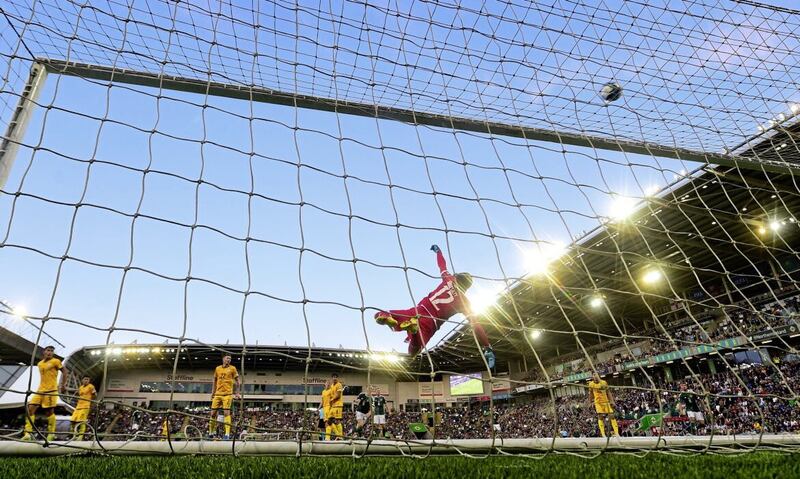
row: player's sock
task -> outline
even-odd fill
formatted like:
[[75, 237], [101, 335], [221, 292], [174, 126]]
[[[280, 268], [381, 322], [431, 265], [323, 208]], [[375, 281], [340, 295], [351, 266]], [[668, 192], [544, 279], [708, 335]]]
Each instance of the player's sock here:
[[416, 334], [419, 330], [419, 321], [417, 317], [413, 317], [399, 325], [399, 329], [408, 333], [412, 335]]
[[619, 436], [619, 432], [617, 420], [614, 418], [613, 417], [610, 421], [615, 436]]
[[47, 417], [47, 421], [48, 425], [47, 429], [49, 434], [55, 433], [56, 429], [56, 418], [55, 414], [51, 414], [51, 415]]
[[232, 419], [229, 415], [224, 418], [224, 423], [225, 435], [230, 437]]
[[337, 423], [339, 424], [336, 424], [336, 433], [340, 439], [341, 438], [343, 437], [343, 426], [341, 423]]
[[79, 425], [78, 430], [78, 435], [77, 440], [83, 440], [85, 434], [86, 428], [86, 422], [83, 422]]
[[36, 417], [32, 416], [26, 416], [26, 421], [24, 431], [25, 429], [25, 433], [29, 433], [28, 434], [33, 432], [33, 423]]
[[209, 421], [208, 430], [208, 434], [211, 435], [215, 433], [217, 429], [217, 424], [215, 419], [210, 419]]
[[376, 323], [380, 325], [386, 325], [393, 329], [397, 327], [398, 322], [394, 318], [393, 316], [388, 313], [384, 312], [376, 313], [375, 318]]
[[602, 437], [606, 437], [605, 431], [605, 427], [603, 419], [598, 419], [598, 422], [600, 434]]
[[325, 440], [328, 441], [331, 439], [332, 427], [331, 425], [326, 425], [325, 430]]

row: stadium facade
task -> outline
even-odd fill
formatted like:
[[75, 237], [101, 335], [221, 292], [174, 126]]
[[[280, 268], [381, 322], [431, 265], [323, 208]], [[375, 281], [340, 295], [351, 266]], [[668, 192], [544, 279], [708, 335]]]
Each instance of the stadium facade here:
[[345, 387], [345, 404], [352, 403], [361, 391], [385, 396], [390, 410], [418, 411], [434, 400], [437, 405], [450, 406], [469, 401], [488, 400], [491, 392], [495, 399], [508, 397], [511, 386], [507, 379], [497, 378], [489, 382], [487, 373], [472, 372], [467, 379], [473, 379], [473, 388], [460, 395], [451, 391], [450, 383], [466, 376], [455, 374], [437, 374], [431, 382], [430, 374], [420, 375], [409, 370], [410, 359], [404, 355], [337, 349], [221, 345], [131, 344], [132, 345], [87, 346], [69, 356], [66, 364], [78, 374], [89, 375], [98, 388], [98, 398], [105, 407], [133, 406], [156, 410], [208, 407], [210, 403], [214, 368], [220, 364], [223, 354], [231, 354], [233, 363], [240, 371], [244, 408], [279, 410], [296, 410], [318, 406], [324, 384], [335, 372]]

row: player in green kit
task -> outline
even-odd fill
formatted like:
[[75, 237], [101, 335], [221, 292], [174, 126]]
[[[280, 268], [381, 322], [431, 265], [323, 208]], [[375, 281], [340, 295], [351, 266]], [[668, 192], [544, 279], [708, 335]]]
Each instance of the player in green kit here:
[[385, 437], [386, 411], [386, 400], [377, 390], [373, 392], [372, 403], [373, 422], [375, 426], [375, 430], [379, 432], [379, 437]]
[[356, 423], [355, 434], [360, 437], [366, 424], [371, 412], [371, 401], [368, 395], [363, 391], [357, 395], [355, 404], [356, 418]]
[[678, 406], [680, 415], [688, 417], [690, 425], [689, 432], [694, 435], [698, 434], [698, 426], [704, 426], [704, 419], [705, 419], [700, 406], [701, 402], [697, 394], [692, 390], [688, 388], [686, 383], [681, 383], [680, 388], [679, 401]]

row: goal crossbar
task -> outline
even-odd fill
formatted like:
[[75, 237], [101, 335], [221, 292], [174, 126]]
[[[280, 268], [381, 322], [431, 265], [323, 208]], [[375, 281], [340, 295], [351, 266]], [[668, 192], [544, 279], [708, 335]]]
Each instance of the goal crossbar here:
[[57, 59], [37, 58], [36, 64], [43, 66], [47, 72], [102, 81], [114, 82], [243, 100], [397, 121], [413, 124], [467, 131], [490, 135], [511, 137], [591, 148], [595, 149], [637, 154], [777, 173], [800, 174], [800, 169], [792, 164], [747, 157], [697, 151], [645, 142], [605, 138], [597, 136], [450, 116], [393, 107], [361, 103], [280, 91], [261, 87], [230, 84], [206, 80], [67, 61]]

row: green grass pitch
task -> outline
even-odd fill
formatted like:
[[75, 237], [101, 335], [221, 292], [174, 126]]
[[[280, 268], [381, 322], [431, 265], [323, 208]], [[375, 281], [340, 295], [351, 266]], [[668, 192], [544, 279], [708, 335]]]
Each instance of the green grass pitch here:
[[0, 458], [0, 468], [3, 478], [34, 478], [65, 479], [70, 477], [97, 478], [193, 478], [210, 479], [234, 477], [329, 478], [367, 477], [373, 479], [396, 478], [488, 478], [577, 477], [582, 479], [623, 478], [745, 478], [750, 479], [800, 477], [800, 455], [759, 452], [732, 456], [710, 455], [678, 455], [651, 454], [644, 457], [606, 454], [593, 459], [562, 455], [533, 458], [496, 456], [484, 459], [472, 459], [464, 457], [432, 457], [427, 459], [372, 457], [357, 459], [342, 457], [211, 457], [106, 457]]

